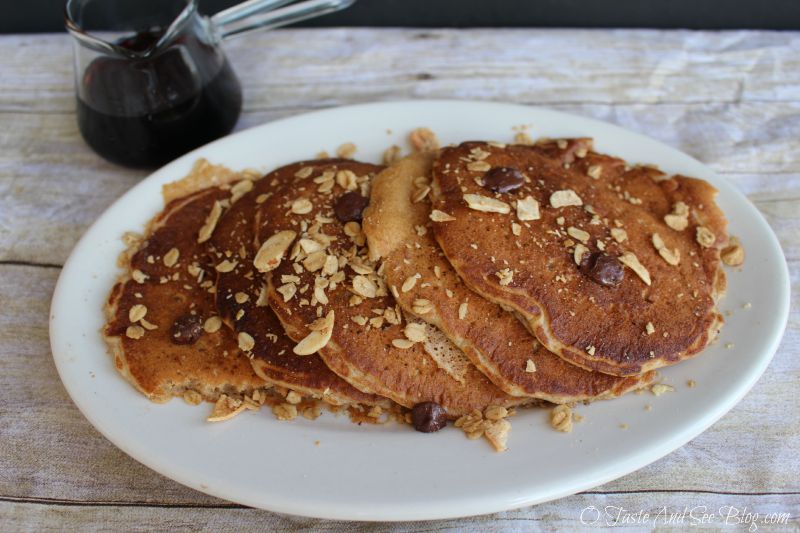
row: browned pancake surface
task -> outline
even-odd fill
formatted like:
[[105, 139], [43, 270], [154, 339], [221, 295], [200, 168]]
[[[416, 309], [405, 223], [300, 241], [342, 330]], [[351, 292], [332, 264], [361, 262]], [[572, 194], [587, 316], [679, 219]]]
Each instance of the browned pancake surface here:
[[216, 306], [225, 324], [237, 333], [243, 332], [253, 337], [254, 345], [250, 352], [253, 369], [264, 379], [307, 395], [337, 404], [359, 403], [373, 405], [386, 403], [386, 399], [363, 393], [332, 372], [317, 354], [301, 357], [291, 352], [295, 344], [286, 335], [284, 329], [266, 302], [266, 284], [253, 266], [256, 215], [261, 204], [270, 200], [281, 187], [298, 179], [295, 174], [303, 168], [310, 167], [320, 172], [345, 162], [342, 160], [318, 160], [292, 164], [278, 169], [255, 181], [252, 189], [228, 209], [217, 224], [209, 244], [211, 259], [216, 265], [225, 260], [236, 261], [236, 266], [231, 271], [217, 272], [216, 285]]
[[[413, 313], [414, 301], [421, 298], [434, 302], [433, 309], [419, 317], [442, 330], [469, 357], [472, 362], [498, 386], [511, 395], [533, 397], [557, 403], [612, 397], [648, 383], [652, 377], [620, 378], [585, 370], [569, 363], [543, 348], [515, 317], [466, 287], [443, 255], [433, 235], [429, 216], [431, 208], [428, 198], [419, 198], [424, 191], [434, 158], [434, 154], [416, 154], [396, 163], [379, 174], [373, 182], [370, 206], [364, 217], [364, 230], [369, 242], [370, 253], [383, 259], [385, 279], [389, 285], [399, 288], [397, 301], [407, 313]], [[413, 287], [402, 290], [405, 280], [419, 276]]]
[[460, 381], [438, 365], [419, 342], [405, 349], [394, 346], [393, 341], [405, 340], [403, 315], [377, 272], [378, 266], [368, 260], [364, 237], [358, 222], [341, 223], [334, 213], [334, 205], [348, 189], [368, 196], [369, 180], [381, 167], [353, 162], [339, 164], [336, 172], [326, 174], [314, 168], [304, 180], [295, 182], [261, 206], [257, 239], [263, 243], [281, 231], [292, 230], [297, 234], [277, 267], [268, 273], [270, 304], [292, 338], [299, 342], [310, 333], [309, 325], [326, 315], [334, 318], [330, 339], [318, 352], [329, 367], [359, 389], [387, 397], [408, 408], [424, 401], [435, 401], [446, 408], [451, 417], [491, 405], [508, 405], [517, 402], [496, 387], [472, 365], [468, 365]]
[[[212, 333], [202, 331], [196, 341], [190, 344], [176, 344], [171, 337], [173, 323], [182, 317], [195, 317], [198, 324], [216, 315], [212, 293], [213, 267], [205, 263], [205, 245], [197, 242], [199, 229], [217, 201], [223, 201], [231, 195], [230, 190], [212, 187], [172, 201], [152, 223], [144, 240], [129, 258], [128, 270], [112, 290], [106, 309], [109, 321], [104, 331], [115, 358], [115, 366], [131, 383], [151, 400], [162, 402], [190, 390], [198, 392], [207, 400], [214, 401], [221, 394], [247, 394], [267, 384], [253, 372], [247, 357], [242, 355], [231, 332], [223, 327]], [[146, 306], [145, 322], [131, 323], [129, 313], [134, 305]], [[136, 340], [125, 334], [131, 325], [142, 329], [143, 335]], [[170, 250], [177, 250], [177, 259], [172, 263], [175, 252]], [[151, 323], [157, 329], [147, 329]]]
[[[444, 149], [434, 165], [434, 208], [455, 219], [433, 223], [435, 235], [452, 266], [472, 289], [520, 314], [545, 347], [579, 366], [615, 375], [630, 375], [674, 363], [701, 351], [714, 337], [721, 321], [714, 302], [724, 289], [724, 274], [720, 269], [719, 250], [727, 241], [725, 218], [714, 202], [716, 190], [704, 181], [678, 176], [670, 178], [650, 167], [628, 167], [624, 161], [590, 151], [587, 140], [561, 140], [533, 146], [504, 146], [473, 142]], [[618, 257], [627, 252], [635, 255], [650, 277], [649, 285], [629, 267], [623, 268], [624, 278], [617, 286], [605, 286], [591, 280], [575, 259], [579, 243], [589, 252]], [[527, 178], [521, 188], [505, 193], [495, 193], [482, 186], [486, 172], [499, 166], [520, 170]], [[476, 210], [468, 206], [465, 194], [472, 194], [503, 202], [510, 208], [508, 214]], [[675, 211], [677, 202], [684, 202], [688, 208], [686, 229], [677, 230], [665, 224], [665, 216]], [[515, 212], [519, 200], [529, 197], [538, 202], [540, 218], [522, 221]], [[670, 264], [652, 243], [657, 233], [669, 251], [680, 256], [678, 264]], [[711, 238], [702, 245], [698, 242], [698, 231]], [[563, 198], [571, 199], [581, 205], [562, 205]]]

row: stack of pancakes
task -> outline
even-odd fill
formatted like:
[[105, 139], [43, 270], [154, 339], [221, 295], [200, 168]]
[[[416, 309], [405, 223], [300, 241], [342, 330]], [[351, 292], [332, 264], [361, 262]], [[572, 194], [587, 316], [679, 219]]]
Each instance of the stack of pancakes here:
[[348, 409], [357, 421], [407, 420], [421, 431], [435, 431], [451, 419], [472, 438], [484, 436], [498, 449], [505, 449], [510, 417], [519, 406], [558, 404], [551, 421], [559, 430], [571, 427], [570, 404], [614, 397], [652, 384], [656, 369], [697, 354], [714, 339], [722, 321], [715, 304], [726, 286], [719, 253], [728, 243], [725, 218], [714, 203], [716, 191], [704, 181], [664, 173], [592, 151], [590, 139], [566, 139], [526, 145], [469, 142], [439, 150], [432, 144], [385, 167], [338, 158], [293, 163], [259, 178], [255, 173], [236, 173], [200, 161], [191, 176], [165, 189], [166, 207], [131, 244], [121, 260], [125, 271], [108, 299], [105, 335], [121, 373], [150, 399], [163, 402], [178, 394], [191, 402], [216, 401], [211, 420], [221, 420], [268, 402], [278, 419], [317, 418], [322, 405]]

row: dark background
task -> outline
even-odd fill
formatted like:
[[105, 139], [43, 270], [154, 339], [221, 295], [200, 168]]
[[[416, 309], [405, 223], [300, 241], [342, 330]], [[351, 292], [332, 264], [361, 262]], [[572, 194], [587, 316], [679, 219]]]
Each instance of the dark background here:
[[[305, 22], [301, 26], [396, 26], [427, 27], [624, 27], [714, 29], [748, 28], [757, 29], [800, 29], [800, 0], [358, 0], [354, 6], [345, 11]], [[0, 18], [0, 33], [50, 32], [63, 30], [63, 0], [3, 0]], [[239, 2], [235, 0], [199, 0], [201, 12], [212, 13]]]

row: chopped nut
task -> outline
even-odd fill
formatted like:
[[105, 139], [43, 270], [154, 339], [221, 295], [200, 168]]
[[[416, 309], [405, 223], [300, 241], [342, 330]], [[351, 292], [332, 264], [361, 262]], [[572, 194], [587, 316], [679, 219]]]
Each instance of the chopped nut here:
[[467, 204], [471, 209], [479, 211], [506, 214], [510, 212], [510, 206], [506, 203], [486, 196], [475, 194], [464, 194], [463, 197]]
[[440, 146], [439, 140], [431, 130], [427, 128], [421, 127], [413, 130], [408, 136], [414, 150], [420, 152], [428, 152], [438, 150]]
[[703, 226], [698, 226], [696, 232], [696, 240], [702, 247], [707, 248], [713, 246], [716, 240], [716, 235], [707, 228]]
[[290, 301], [295, 295], [297, 291], [297, 286], [293, 283], [289, 283], [282, 285], [275, 290], [282, 295], [284, 302]]
[[495, 274], [499, 279], [499, 284], [502, 286], [506, 286], [510, 284], [513, 280], [513, 272], [510, 268], [506, 268], [496, 272]]
[[631, 252], [625, 252], [619, 257], [619, 261], [633, 270], [647, 286], [651, 286], [651, 280], [649, 272], [639, 261], [635, 254]]
[[285, 398], [287, 403], [294, 405], [295, 405], [299, 404], [302, 400], [302, 396], [295, 391], [289, 391]]
[[147, 330], [153, 330], [158, 329], [158, 326], [149, 322], [145, 319], [143, 318], [138, 322]]
[[237, 265], [237, 261], [230, 261], [226, 259], [216, 265], [215, 270], [222, 273], [227, 273], [233, 271]]
[[620, 228], [612, 228], [610, 231], [612, 237], [616, 242], [621, 243], [627, 240], [627, 233], [624, 229]]
[[583, 258], [585, 254], [589, 253], [589, 249], [584, 245], [579, 243], [575, 247], [573, 258], [576, 265], [580, 266]]
[[525, 372], [529, 373], [533, 373], [537, 371], [536, 366], [533, 360], [529, 359], [526, 362]]
[[675, 389], [671, 386], [663, 383], [659, 383], [653, 385], [650, 389], [651, 393], [656, 396], [659, 396], [667, 392], [673, 392]]
[[356, 145], [351, 142], [349, 142], [341, 145], [337, 148], [336, 153], [338, 157], [346, 159], [351, 159], [357, 150]]
[[559, 190], [552, 193], [550, 197], [550, 201], [551, 207], [556, 208], [571, 206], [579, 206], [583, 205], [582, 199], [571, 189]]
[[455, 421], [454, 426], [462, 429], [468, 438], [472, 439], [476, 439], [483, 435], [485, 427], [485, 423], [482, 412], [476, 409], [471, 412], [462, 416]]
[[412, 276], [410, 276], [402, 283], [401, 290], [403, 293], [408, 292], [413, 289], [416, 284], [417, 280], [422, 277], [417, 273]]
[[324, 251], [320, 250], [321, 251], [314, 252], [310, 254], [304, 259], [302, 263], [306, 270], [310, 272], [315, 272], [323, 268], [327, 260], [327, 255]]
[[408, 323], [404, 329], [404, 333], [407, 339], [413, 342], [425, 342], [428, 338], [424, 324], [413, 322], [412, 323]]
[[231, 195], [230, 202], [234, 203], [243, 196], [249, 192], [253, 189], [253, 181], [249, 179], [244, 179], [234, 184], [231, 188]]
[[590, 237], [589, 233], [576, 227], [570, 226], [567, 230], [568, 235], [583, 243], [587, 243]]
[[308, 178], [313, 172], [313, 167], [308, 166], [304, 166], [306, 167], [303, 167], [295, 173], [295, 177], [302, 179]]
[[445, 222], [457, 220], [454, 217], [440, 210], [435, 209], [430, 212], [429, 218], [434, 222]]
[[245, 332], [239, 332], [237, 339], [239, 348], [243, 351], [247, 352], [252, 351], [255, 345], [255, 341], [253, 337], [249, 334]]
[[322, 270], [324, 274], [330, 276], [334, 274], [338, 271], [338, 260], [336, 256], [332, 255], [326, 255], [325, 261], [323, 265]]
[[243, 304], [249, 300], [249, 295], [243, 292], [237, 292], [234, 296], [235, 301], [239, 304]]
[[287, 421], [295, 419], [297, 416], [297, 407], [289, 403], [282, 403], [272, 407], [272, 411], [274, 415], [278, 420]]
[[132, 339], [137, 340], [144, 336], [145, 332], [144, 328], [138, 325], [130, 325], [126, 330], [126, 336]]
[[474, 161], [467, 164], [467, 169], [471, 171], [485, 172], [491, 169], [491, 165], [484, 161]]
[[290, 230], [278, 231], [262, 244], [254, 259], [253, 264], [259, 272], [265, 272], [273, 270], [278, 267], [284, 254], [296, 237], [296, 232]]
[[199, 230], [197, 242], [200, 243], [206, 242], [212, 235], [218, 221], [222, 213], [222, 204], [216, 200], [209, 214], [205, 220], [204, 224]]
[[660, 256], [669, 264], [673, 266], [677, 266], [680, 262], [680, 254], [678, 249], [672, 250], [667, 249], [669, 248], [662, 248], [658, 250]]
[[661, 237], [657, 232], [652, 235], [652, 242], [661, 257], [670, 265], [675, 266], [679, 264], [680, 260], [680, 254], [679, 249], [669, 250]]
[[248, 406], [243, 402], [233, 398], [231, 398], [224, 394], [222, 394], [215, 404], [211, 414], [206, 420], [210, 422], [216, 422], [228, 420], [234, 417], [245, 410]]
[[318, 320], [308, 326], [311, 332], [294, 347], [293, 352], [298, 355], [310, 355], [318, 351], [326, 346], [332, 336], [335, 320], [335, 315], [332, 309], [325, 317]]
[[311, 212], [313, 208], [313, 204], [309, 199], [305, 198], [299, 198], [291, 203], [290, 211], [295, 214], [307, 214]]
[[147, 307], [141, 304], [134, 304], [129, 310], [129, 319], [132, 324], [138, 322], [146, 316], [148, 310]]
[[486, 438], [492, 445], [496, 451], [501, 452], [507, 449], [508, 434], [510, 433], [511, 423], [504, 419], [488, 422], [484, 430], [484, 434]]
[[412, 195], [412, 203], [419, 203], [427, 197], [431, 190], [431, 186], [426, 186], [416, 190]]
[[645, 330], [648, 336], [654, 333], [655, 332], [655, 328], [652, 323], [653, 322], [648, 322], [646, 325]]
[[147, 280], [149, 276], [148, 276], [138, 269], [134, 269], [131, 273], [131, 276], [133, 280], [140, 284], [142, 284]]
[[687, 204], [679, 201], [673, 205], [672, 212], [664, 217], [665, 224], [676, 231], [683, 231], [688, 225], [688, 218], [689, 210]]
[[323, 287], [314, 287], [314, 297], [318, 303], [325, 305], [329, 304], [329, 300], [325, 292]]
[[504, 407], [496, 405], [491, 405], [484, 410], [484, 416], [486, 419], [495, 421], [508, 417], [508, 410]]
[[568, 433], [572, 431], [573, 419], [572, 414], [572, 410], [567, 404], [561, 404], [552, 409], [550, 416], [550, 424], [556, 430]]
[[180, 254], [179, 250], [177, 248], [173, 247], [164, 255], [163, 260], [164, 265], [171, 268], [176, 264], [179, 258]]
[[433, 305], [428, 299], [415, 299], [412, 304], [412, 312], [419, 315], [426, 314], [433, 310]]
[[468, 304], [465, 302], [459, 305], [458, 314], [459, 319], [464, 320], [466, 317], [468, 313]]
[[744, 249], [736, 237], [732, 237], [730, 240], [730, 245], [724, 248], [721, 252], [721, 258], [724, 264], [731, 266], [739, 266], [743, 264], [745, 257]]
[[414, 343], [411, 341], [407, 339], [396, 339], [392, 340], [392, 345], [397, 348], [402, 349], [408, 349], [412, 347]]
[[220, 330], [222, 323], [222, 319], [218, 316], [212, 316], [205, 320], [203, 327], [204, 331], [208, 333], [214, 333]]
[[587, 170], [587, 175], [593, 179], [599, 179], [602, 175], [603, 170], [602, 166], [598, 165], [590, 165]]
[[518, 200], [516, 210], [517, 218], [521, 221], [531, 221], [540, 219], [539, 202], [531, 196], [527, 196], [526, 198]]
[[377, 287], [374, 282], [364, 275], [358, 275], [353, 278], [352, 286], [355, 293], [366, 298], [374, 298], [377, 293]]
[[516, 236], [520, 236], [521, 235], [522, 227], [520, 224], [513, 222], [512, 221], [511, 226], [512, 234]]

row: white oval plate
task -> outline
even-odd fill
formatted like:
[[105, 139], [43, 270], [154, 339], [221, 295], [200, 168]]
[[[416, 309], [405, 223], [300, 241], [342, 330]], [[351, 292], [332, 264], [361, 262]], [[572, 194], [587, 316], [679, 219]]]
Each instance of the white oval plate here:
[[[788, 270], [778, 241], [758, 210], [738, 191], [699, 162], [657, 141], [596, 120], [525, 106], [463, 101], [415, 101], [369, 104], [325, 110], [265, 124], [211, 143], [158, 170], [115, 202], [84, 235], [65, 264], [52, 301], [50, 331], [53, 356], [64, 384], [79, 409], [101, 433], [132, 457], [160, 473], [197, 490], [235, 502], [279, 512], [314, 517], [359, 520], [410, 520], [447, 518], [495, 512], [546, 501], [591, 488], [645, 466], [685, 444], [730, 410], [761, 376], [777, 348], [787, 320], [789, 304]], [[311, 158], [322, 148], [332, 153], [343, 142], [355, 142], [358, 159], [377, 162], [390, 144], [406, 146], [405, 137], [414, 127], [429, 126], [444, 144], [477, 139], [512, 140], [512, 126], [532, 123], [532, 137], [591, 136], [599, 150], [636, 162], [658, 164], [664, 171], [705, 178], [719, 189], [719, 203], [730, 220], [730, 232], [742, 240], [748, 256], [742, 271], [729, 271], [729, 290], [721, 308], [733, 310], [718, 342], [699, 357], [662, 372], [677, 391], [657, 398], [647, 393], [577, 408], [585, 418], [569, 435], [550, 429], [546, 410], [524, 410], [515, 419], [507, 453], [494, 453], [485, 441], [469, 441], [453, 427], [435, 434], [420, 434], [402, 426], [358, 426], [328, 414], [313, 422], [303, 419], [279, 423], [269, 412], [247, 413], [227, 423], [205, 423], [209, 407], [192, 407], [177, 399], [163, 406], [150, 403], [117, 374], [99, 333], [104, 321], [101, 307], [118, 273], [116, 257], [123, 248], [120, 238], [124, 231], [137, 231], [162, 208], [161, 185], [184, 176], [199, 156], [235, 169], [251, 167], [267, 170], [293, 161]], [[697, 388], [686, 388], [689, 378], [697, 381]], [[652, 413], [642, 407], [653, 404]]]

